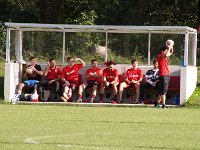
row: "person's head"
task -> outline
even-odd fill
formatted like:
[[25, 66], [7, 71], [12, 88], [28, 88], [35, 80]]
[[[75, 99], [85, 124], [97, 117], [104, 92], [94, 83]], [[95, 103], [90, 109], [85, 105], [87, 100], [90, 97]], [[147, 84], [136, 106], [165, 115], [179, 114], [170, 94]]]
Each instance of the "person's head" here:
[[133, 67], [133, 69], [137, 69], [138, 65], [138, 61], [135, 59], [134, 58], [131, 62], [131, 63]]
[[56, 60], [54, 58], [50, 58], [49, 60], [50, 68], [54, 68], [56, 65]]
[[160, 53], [164, 53], [163, 54], [167, 53], [168, 47], [166, 46], [161, 46], [160, 51]]
[[154, 59], [153, 64], [154, 69], [158, 69], [158, 62], [159, 61], [155, 60]]
[[113, 62], [115, 61], [110, 60], [112, 61], [108, 61], [106, 64], [107, 67], [111, 70], [115, 69], [114, 68], [114, 64], [115, 65], [117, 64]]
[[68, 66], [73, 66], [74, 64], [75, 59], [72, 57], [68, 57], [67, 60]]
[[96, 59], [92, 59], [91, 62], [93, 68], [97, 67], [98, 61]]
[[33, 67], [36, 63], [36, 58], [33, 56], [32, 55], [29, 59], [30, 62]]

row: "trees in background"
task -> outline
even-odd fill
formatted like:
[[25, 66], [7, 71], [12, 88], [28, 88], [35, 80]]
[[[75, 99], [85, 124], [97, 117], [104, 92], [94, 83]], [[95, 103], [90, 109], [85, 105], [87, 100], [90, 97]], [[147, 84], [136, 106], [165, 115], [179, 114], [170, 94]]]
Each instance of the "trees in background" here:
[[198, 0], [170, 0], [166, 1], [160, 0], [120, 0], [103, 0], [99, 1], [93, 0], [31, 0], [0, 0], [0, 21], [3, 22], [7, 21], [18, 22], [24, 22], [47, 23], [72, 23], [81, 24], [87, 20], [95, 24], [122, 25], [185, 25], [193, 27], [196, 27], [197, 23], [198, 15]]
[[[0, 53], [5, 51], [5, 29], [3, 25], [4, 22], [24, 22], [58, 24], [87, 24], [92, 25], [96, 24], [101, 25], [168, 25], [173, 25], [188, 26], [192, 27], [197, 28], [199, 20], [198, 15], [198, 8], [199, 4], [197, 0], [169, 0], [167, 1], [159, 0], [103, 0], [100, 1], [94, 0], [28, 0], [0, 0], [0, 35], [1, 33], [0, 42]], [[138, 46], [142, 46], [142, 43], [138, 41], [138, 37], [134, 37], [128, 34], [123, 34], [125, 35], [118, 36], [114, 41], [110, 41], [110, 44], [117, 45], [119, 46], [113, 50], [118, 51], [123, 48], [122, 52], [121, 50], [121, 55], [129, 55], [131, 49], [137, 49]], [[89, 34], [88, 38], [85, 34], [83, 37], [88, 40], [93, 39]], [[146, 53], [140, 49], [139, 53], [143, 55]], [[97, 42], [98, 41], [102, 42], [98, 38]], [[41, 40], [37, 37], [38, 41]], [[73, 43], [71, 40], [69, 43]], [[145, 36], [141, 38], [146, 38]]]

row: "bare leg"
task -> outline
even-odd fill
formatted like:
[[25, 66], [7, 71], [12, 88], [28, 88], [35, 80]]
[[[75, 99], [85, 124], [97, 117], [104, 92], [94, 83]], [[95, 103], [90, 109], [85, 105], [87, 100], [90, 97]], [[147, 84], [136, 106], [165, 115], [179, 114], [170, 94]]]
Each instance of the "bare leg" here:
[[105, 87], [105, 83], [103, 82], [100, 89], [100, 94], [104, 94]]
[[165, 105], [166, 97], [166, 95], [161, 95], [161, 101], [162, 105]]
[[157, 103], [160, 104], [161, 100], [161, 95], [158, 95]]
[[118, 82], [112, 85], [113, 90], [113, 94], [116, 95], [117, 95], [118, 91], [117, 86], [119, 83]]
[[119, 100], [122, 101], [123, 91], [126, 86], [126, 84], [127, 83], [123, 82], [120, 84], [119, 91]]
[[100, 102], [103, 102], [104, 92], [105, 88], [105, 84], [104, 81], [101, 85], [100, 92]]
[[98, 86], [96, 85], [94, 85], [93, 88], [92, 94], [90, 100], [91, 103], [93, 103], [94, 99], [96, 96]]
[[[63, 97], [67, 100], [70, 98], [69, 95], [69, 87], [67, 86], [64, 87]], [[64, 101], [65, 101], [65, 100], [64, 99]]]
[[81, 94], [82, 96], [83, 91], [85, 88], [85, 84], [83, 84], [79, 85], [78, 95], [79, 94], [80, 95]]
[[77, 101], [78, 102], [82, 102], [82, 98], [83, 90], [85, 89], [85, 85], [84, 84], [80, 84], [82, 85], [79, 85], [79, 88], [78, 93], [79, 97]]
[[25, 86], [24, 83], [19, 83], [18, 87], [17, 94], [21, 94], [24, 87]]
[[92, 95], [96, 96], [98, 86], [96, 85], [94, 85], [93, 88]]
[[136, 89], [136, 103], [140, 102], [139, 101], [140, 88], [140, 83], [136, 83], [135, 85]]
[[35, 84], [34, 87], [34, 94], [37, 94], [37, 90], [38, 84]]

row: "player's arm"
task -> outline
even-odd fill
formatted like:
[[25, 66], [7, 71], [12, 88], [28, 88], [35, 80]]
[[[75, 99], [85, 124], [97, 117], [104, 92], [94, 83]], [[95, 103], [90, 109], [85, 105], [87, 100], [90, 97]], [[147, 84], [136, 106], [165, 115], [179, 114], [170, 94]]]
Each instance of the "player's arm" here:
[[38, 69], [33, 66], [31, 67], [33, 70], [34, 71], [38, 74], [41, 75], [43, 75], [43, 72], [40, 67], [40, 70], [38, 67]]
[[115, 75], [114, 81], [113, 81], [109, 84], [116, 84], [114, 83], [118, 82], [118, 72], [115, 72], [115, 73], [114, 77]]
[[146, 73], [144, 80], [146, 83], [149, 79], [150, 71], [152, 70], [148, 70]]
[[110, 82], [110, 84], [115, 84], [118, 80], [118, 76], [115, 76], [114, 81]]
[[65, 70], [63, 69], [61, 73], [60, 79], [63, 83], [64, 81], [64, 84], [69, 85], [69, 83], [65, 78]]
[[83, 66], [87, 65], [86, 64], [82, 59], [78, 58], [77, 58], [74, 60], [80, 61], [82, 65]]
[[69, 83], [65, 78], [61, 78], [61, 81], [65, 82], [64, 83], [64, 84], [69, 85]]
[[102, 76], [102, 70], [97, 71], [97, 74], [94, 74], [93, 77], [98, 78]]
[[47, 67], [44, 72], [44, 76], [47, 76], [49, 69], [50, 66], [48, 61]]
[[88, 69], [85, 74], [86, 79], [91, 77], [90, 69]]
[[59, 68], [57, 74], [58, 72], [57, 76], [56, 80], [55, 78], [54, 81], [57, 81], [61, 79], [61, 72]]
[[106, 80], [106, 76], [103, 76], [103, 80], [102, 78], [103, 82], [108, 82]]
[[128, 85], [129, 84], [131, 83], [128, 78], [128, 72], [127, 70], [125, 77], [125, 81]]
[[173, 51], [171, 49], [173, 48], [168, 48], [167, 50], [167, 54], [166, 52], [165, 57], [170, 57], [172, 55]]
[[139, 73], [139, 80], [138, 81], [139, 83], [142, 82], [143, 78], [143, 72], [141, 70]]
[[28, 73], [25, 71], [23, 74], [23, 79], [26, 80], [28, 76]]

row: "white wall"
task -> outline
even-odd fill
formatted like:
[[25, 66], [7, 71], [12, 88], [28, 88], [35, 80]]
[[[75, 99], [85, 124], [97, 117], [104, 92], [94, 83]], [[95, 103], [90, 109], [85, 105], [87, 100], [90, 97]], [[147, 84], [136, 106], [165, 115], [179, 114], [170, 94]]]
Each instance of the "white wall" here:
[[196, 87], [197, 81], [197, 67], [189, 66], [187, 67], [181, 67], [181, 77], [180, 82], [181, 86], [180, 97], [180, 104], [182, 104], [187, 101], [190, 96], [191, 96], [194, 91]]
[[15, 93], [16, 87], [16, 86], [19, 82], [21, 78], [19, 78], [20, 73], [19, 69], [20, 67], [19, 63], [5, 63], [5, 71], [4, 86], [4, 100], [11, 101], [11, 100], [13, 97]]

